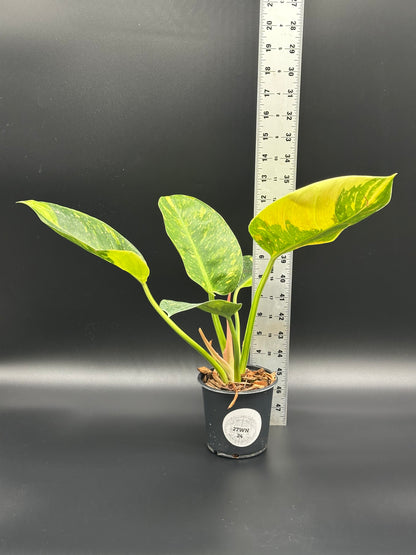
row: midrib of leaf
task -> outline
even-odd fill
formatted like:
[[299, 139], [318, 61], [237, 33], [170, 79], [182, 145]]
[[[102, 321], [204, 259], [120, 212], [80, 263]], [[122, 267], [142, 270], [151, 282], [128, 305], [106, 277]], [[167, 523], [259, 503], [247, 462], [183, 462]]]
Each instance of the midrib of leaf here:
[[189, 239], [195, 253], [196, 253], [198, 262], [202, 273], [208, 285], [209, 283], [210, 285], [210, 292], [214, 292], [212, 290], [212, 284], [207, 273], [203, 264], [202, 258], [199, 256], [198, 251], [195, 244], [191, 234], [190, 233], [186, 225], [183, 224], [185, 224], [184, 220], [180, 215], [177, 209], [175, 204], [173, 202], [173, 206], [175, 211], [178, 215], [178, 219], [182, 222], [183, 226], [185, 229], [186, 235], [189, 236]]

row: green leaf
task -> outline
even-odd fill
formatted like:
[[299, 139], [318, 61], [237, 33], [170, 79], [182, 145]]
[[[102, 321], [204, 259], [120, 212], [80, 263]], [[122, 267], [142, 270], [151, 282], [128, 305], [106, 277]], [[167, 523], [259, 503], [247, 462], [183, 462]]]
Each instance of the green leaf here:
[[360, 176], [345, 176], [321, 181], [297, 190], [276, 201], [264, 209], [250, 222], [249, 231], [255, 241], [273, 257], [299, 248], [307, 245], [327, 243], [335, 240], [344, 229], [359, 222], [382, 208], [390, 201], [394, 175], [386, 177]]
[[142, 283], [146, 282], [150, 272], [146, 262], [140, 252], [124, 237], [108, 225], [100, 220], [78, 211], [51, 203], [29, 200], [19, 202], [30, 207], [38, 216], [42, 222], [48, 226], [58, 234], [91, 253], [109, 262], [130, 274]]
[[160, 306], [166, 313], [170, 317], [177, 313], [197, 308], [206, 312], [227, 318], [232, 316], [242, 307], [241, 303], [235, 303], [222, 300], [213, 300], [200, 303], [191, 303], [164, 299], [161, 301]]
[[239, 283], [237, 287], [238, 290], [245, 287], [251, 287], [252, 285], [253, 258], [251, 255], [243, 255], [243, 271], [241, 275]]
[[202, 201], [186, 195], [175, 195], [160, 198], [159, 207], [163, 215], [166, 231], [182, 258], [188, 276], [202, 287], [206, 292], [226, 295], [237, 287], [242, 273], [243, 263], [241, 249], [235, 236], [223, 218], [214, 210]]

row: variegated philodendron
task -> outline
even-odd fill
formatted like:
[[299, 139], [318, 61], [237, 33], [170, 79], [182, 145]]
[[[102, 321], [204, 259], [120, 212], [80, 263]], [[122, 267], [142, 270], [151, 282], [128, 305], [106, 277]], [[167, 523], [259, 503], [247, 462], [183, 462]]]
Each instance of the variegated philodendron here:
[[[159, 303], [154, 299], [147, 284], [150, 270], [141, 252], [124, 237], [104, 222], [81, 212], [51, 203], [31, 200], [21, 202], [34, 210], [40, 220], [56, 232], [84, 249], [129, 273], [140, 283], [149, 302], [171, 328], [206, 359], [218, 372], [224, 382], [239, 381], [247, 366], [255, 318], [262, 291], [277, 258], [281, 255], [304, 246], [333, 242], [344, 229], [359, 222], [384, 207], [390, 200], [394, 175], [386, 177], [360, 176], [347, 176], [324, 180], [299, 189], [272, 203], [253, 218], [249, 225], [249, 231], [254, 240], [270, 255], [270, 260], [254, 294], [244, 333], [240, 324], [238, 294], [241, 288], [252, 286], [252, 257], [243, 254], [235, 236], [223, 218], [204, 202], [186, 195], [161, 196], [159, 203], [167, 234], [180, 254], [187, 274], [206, 292], [207, 298], [200, 302], [189, 302], [164, 299]], [[210, 313], [218, 342], [215, 348], [200, 329], [204, 347], [181, 329], [172, 318], [175, 314], [195, 308]]]

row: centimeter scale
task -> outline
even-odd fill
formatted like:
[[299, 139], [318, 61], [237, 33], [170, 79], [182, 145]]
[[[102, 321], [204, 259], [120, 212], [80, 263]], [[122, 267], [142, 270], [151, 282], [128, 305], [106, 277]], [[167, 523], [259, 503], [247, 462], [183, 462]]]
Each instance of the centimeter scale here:
[[[257, 98], [256, 156], [254, 213], [259, 213], [266, 205], [296, 189], [296, 167], [301, 65], [304, 0], [260, 0], [259, 52]], [[277, 371], [278, 379], [274, 389], [271, 419], [271, 424], [285, 425], [287, 414], [287, 380], [289, 356], [290, 310], [291, 298], [292, 254], [288, 253], [278, 259], [261, 298], [254, 329], [250, 362]], [[253, 291], [257, 285], [268, 262], [268, 254], [254, 243], [253, 254]]]

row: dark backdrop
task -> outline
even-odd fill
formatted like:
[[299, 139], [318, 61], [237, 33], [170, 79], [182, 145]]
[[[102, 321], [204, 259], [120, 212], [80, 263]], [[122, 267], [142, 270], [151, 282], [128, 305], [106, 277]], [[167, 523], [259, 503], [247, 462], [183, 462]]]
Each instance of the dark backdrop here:
[[[268, 452], [252, 460], [229, 461], [212, 456], [204, 446], [202, 405], [195, 377], [197, 357], [156, 317], [133, 278], [58, 237], [16, 200], [34, 198], [68, 205], [106, 220], [139, 247], [151, 266], [150, 286], [156, 298], [201, 299], [200, 291], [185, 276], [178, 256], [165, 235], [157, 205], [159, 195], [180, 192], [197, 196], [216, 207], [227, 218], [247, 253], [252, 248], [246, 225], [252, 216], [254, 160], [258, 6], [255, 0], [3, 0], [0, 4], [0, 223], [2, 242], [0, 333], [0, 553], [6, 555], [165, 554], [215, 555], [219, 553], [306, 555], [414, 555], [416, 537], [415, 356], [414, 185], [416, 53], [414, 0], [306, 0], [298, 172], [298, 186], [328, 177], [350, 173], [399, 174], [390, 206], [344, 234], [332, 244], [297, 251], [294, 267], [288, 426], [271, 429]], [[195, 324], [185, 315], [177, 318], [195, 336]]]
[[[200, 291], [186, 277], [177, 253], [165, 235], [157, 204], [158, 196], [179, 192], [194, 195], [214, 206], [228, 221], [248, 253], [252, 248], [246, 225], [252, 216], [255, 132], [258, 13], [258, 1], [241, 0], [69, 2], [55, 1], [36, 3], [3, 1], [0, 23], [1, 143], [1, 224], [3, 244], [0, 323], [2, 360], [62, 355], [71, 359], [106, 357], [120, 361], [172, 349], [180, 357], [189, 351], [154, 314], [134, 279], [56, 236], [15, 200], [34, 198], [71, 206], [101, 218], [124, 234], [142, 251], [152, 269], [149, 284], [156, 298], [201, 299]], [[394, 354], [410, 352], [414, 344], [414, 219], [415, 191], [413, 173], [415, 142], [414, 98], [416, 93], [414, 24], [416, 7], [412, 0], [401, 2], [399, 8], [391, 2], [377, 0], [355, 1], [311, 0], [306, 3], [304, 36], [298, 170], [298, 186], [331, 176], [346, 174], [398, 174], [392, 203], [384, 211], [342, 235], [334, 244], [301, 250], [295, 254], [292, 315], [292, 355], [368, 351]], [[193, 335], [196, 327], [185, 314], [178, 318]]]

